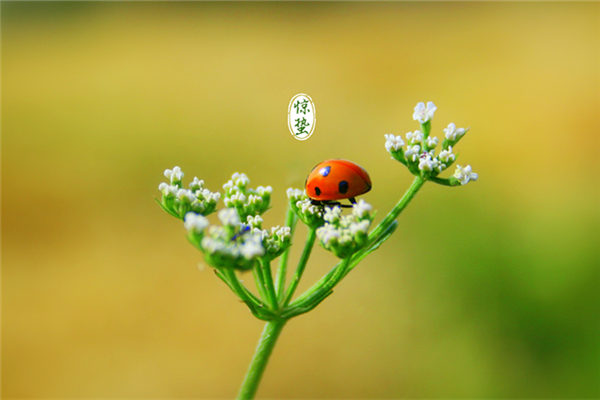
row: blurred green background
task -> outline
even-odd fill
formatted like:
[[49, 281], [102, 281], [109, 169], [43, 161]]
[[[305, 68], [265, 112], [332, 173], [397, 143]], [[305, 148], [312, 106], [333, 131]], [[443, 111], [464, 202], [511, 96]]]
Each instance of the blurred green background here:
[[[356, 161], [370, 172], [375, 187], [365, 197], [383, 216], [408, 186], [412, 176], [385, 152], [383, 133], [403, 134], [418, 127], [410, 116], [417, 101], [433, 100], [438, 107], [432, 127], [438, 134], [450, 122], [472, 128], [458, 148], [460, 164], [471, 164], [481, 180], [458, 189], [427, 184], [402, 215], [396, 235], [356, 269], [318, 309], [292, 321], [285, 327], [258, 394], [267, 398], [600, 397], [600, 264], [599, 259], [600, 3], [30, 3], [2, 2], [2, 393], [4, 397], [61, 398], [229, 398], [235, 394], [263, 327], [212, 273], [186, 239], [182, 225], [161, 211], [154, 201], [164, 168], [180, 165], [188, 177], [199, 176], [215, 191], [236, 171], [246, 171], [254, 185], [273, 185], [273, 208], [265, 217], [268, 226], [283, 223], [287, 186], [301, 187], [310, 168], [322, 159], [338, 157]], [[293, 140], [287, 129], [286, 116], [289, 99], [298, 92], [309, 93], [317, 107], [316, 133], [306, 143]], [[330, 268], [335, 259], [319, 247], [313, 254], [301, 290]], [[298, 231], [292, 261], [297, 258], [305, 230]]]

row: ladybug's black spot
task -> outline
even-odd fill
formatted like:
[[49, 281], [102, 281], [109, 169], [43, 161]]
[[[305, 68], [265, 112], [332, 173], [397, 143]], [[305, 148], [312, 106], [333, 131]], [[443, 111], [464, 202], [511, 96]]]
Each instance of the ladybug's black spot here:
[[324, 177], [328, 176], [330, 172], [331, 168], [331, 166], [327, 166], [319, 170], [320, 175], [322, 175]]
[[339, 193], [344, 194], [348, 191], [349, 186], [347, 181], [343, 180], [339, 182], [338, 187]]
[[315, 187], [315, 192], [318, 197], [321, 193], [321, 191], [319, 187]]

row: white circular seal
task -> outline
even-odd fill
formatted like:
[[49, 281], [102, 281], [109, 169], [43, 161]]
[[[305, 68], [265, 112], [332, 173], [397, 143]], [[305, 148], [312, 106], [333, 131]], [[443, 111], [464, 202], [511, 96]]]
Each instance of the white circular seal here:
[[306, 140], [313, 134], [316, 122], [316, 112], [314, 104], [310, 96], [303, 93], [299, 93], [292, 97], [288, 109], [288, 127], [293, 137], [298, 140]]

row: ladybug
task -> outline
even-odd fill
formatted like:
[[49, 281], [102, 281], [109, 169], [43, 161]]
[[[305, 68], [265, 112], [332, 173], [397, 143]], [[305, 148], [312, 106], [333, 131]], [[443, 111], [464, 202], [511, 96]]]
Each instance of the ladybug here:
[[351, 207], [351, 205], [342, 205], [336, 200], [348, 199], [352, 204], [356, 203], [355, 197], [371, 190], [372, 184], [369, 176], [365, 169], [353, 162], [341, 159], [329, 159], [321, 162], [314, 167], [309, 174], [305, 182], [305, 189], [308, 196], [314, 204], [320, 204], [339, 205], [343, 207]]

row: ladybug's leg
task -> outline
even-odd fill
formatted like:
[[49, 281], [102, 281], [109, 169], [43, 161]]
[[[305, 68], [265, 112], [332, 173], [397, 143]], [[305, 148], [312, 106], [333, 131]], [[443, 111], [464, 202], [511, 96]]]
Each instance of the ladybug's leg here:
[[341, 203], [334, 201], [322, 201], [323, 205], [330, 206], [340, 206], [341, 204]]
[[326, 206], [338, 206], [342, 208], [346, 208], [351, 207], [350, 205], [346, 205], [339, 203], [341, 202], [333, 201], [323, 201], [322, 204]]
[[339, 202], [327, 202], [326, 205], [338, 206], [342, 208], [351, 208], [352, 206], [353, 205], [349, 205], [343, 204]]
[[355, 203], [356, 205], [356, 200], [353, 196], [352, 198], [349, 198], [349, 200], [351, 204], [342, 204], [338, 202], [335, 204], [343, 208], [352, 208]]

